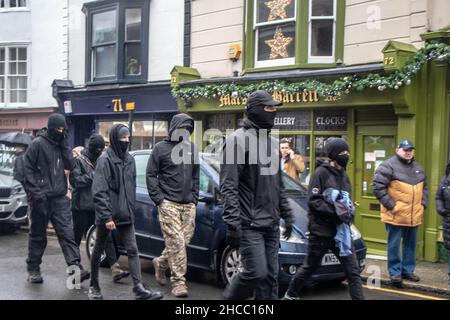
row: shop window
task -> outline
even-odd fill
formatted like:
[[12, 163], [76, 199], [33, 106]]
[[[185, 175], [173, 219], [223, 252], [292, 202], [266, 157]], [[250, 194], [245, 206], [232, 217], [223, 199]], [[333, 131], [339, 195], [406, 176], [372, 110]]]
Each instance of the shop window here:
[[109, 1], [86, 3], [83, 9], [87, 17], [87, 46], [86, 83], [113, 82], [146, 82], [148, 65], [148, 32], [149, 6], [148, 1], [139, 0], [117, 1]]
[[246, 43], [249, 51], [245, 58], [245, 67], [249, 69], [257, 68], [296, 65], [300, 66], [317, 65], [321, 67], [328, 65], [334, 65], [337, 60], [342, 60], [343, 55], [345, 0], [253, 0], [248, 3], [247, 28]]
[[6, 104], [23, 105], [27, 103], [28, 97], [28, 56], [26, 47], [0, 47], [0, 104]]
[[[152, 149], [155, 144], [167, 137], [168, 133], [168, 121], [154, 121], [151, 120], [147, 121], [133, 121], [133, 131], [132, 144], [130, 150], [135, 150]], [[109, 132], [113, 125], [118, 124], [129, 125], [127, 121], [102, 121], [97, 124], [98, 128], [98, 132], [103, 136], [109, 145]]]
[[13, 8], [26, 7], [27, 5], [27, 1], [25, 0], [0, 0], [0, 8], [6, 8], [4, 9]]
[[309, 183], [310, 175], [311, 171], [310, 166], [310, 135], [303, 134], [301, 135], [296, 135], [282, 136], [279, 138], [286, 139], [282, 141], [289, 141], [291, 149], [293, 150], [295, 154], [300, 156], [303, 162], [304, 166], [304, 170], [299, 176], [299, 181], [303, 186], [307, 187]]

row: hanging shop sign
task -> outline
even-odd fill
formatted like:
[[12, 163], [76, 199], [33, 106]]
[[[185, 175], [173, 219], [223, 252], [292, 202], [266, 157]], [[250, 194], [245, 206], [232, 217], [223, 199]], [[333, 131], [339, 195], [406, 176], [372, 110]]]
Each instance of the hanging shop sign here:
[[347, 121], [348, 123], [347, 114], [347, 110], [318, 110], [314, 112], [314, 130], [323, 131], [347, 131]]

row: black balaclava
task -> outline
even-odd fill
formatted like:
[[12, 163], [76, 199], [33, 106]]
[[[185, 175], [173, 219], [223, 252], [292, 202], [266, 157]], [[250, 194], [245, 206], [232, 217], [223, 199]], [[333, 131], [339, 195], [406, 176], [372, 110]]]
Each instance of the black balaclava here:
[[325, 150], [331, 160], [334, 160], [338, 164], [345, 169], [349, 160], [349, 156], [347, 155], [339, 155], [341, 152], [350, 150], [349, 149], [349, 147], [347, 143], [344, 139], [340, 138], [331, 138], [327, 140], [327, 143], [325, 147]]
[[53, 114], [49, 116], [48, 121], [47, 127], [48, 129], [48, 137], [52, 140], [58, 143], [64, 140], [65, 135], [64, 131], [63, 133], [57, 131], [56, 128], [58, 128], [62, 127], [66, 130], [67, 130], [67, 126], [65, 118], [62, 114]]
[[279, 106], [283, 104], [273, 100], [271, 95], [267, 92], [263, 90], [258, 90], [248, 95], [248, 103], [246, 109], [246, 115], [249, 120], [255, 125], [259, 128], [264, 129], [271, 129], [274, 125], [274, 121], [276, 116], [276, 112], [268, 112], [263, 109], [267, 106]]
[[111, 147], [117, 156], [123, 160], [126, 156], [128, 147], [130, 142], [126, 142], [120, 141], [120, 139], [131, 134], [130, 133], [129, 128], [124, 125], [120, 124], [117, 124], [112, 127], [109, 137]]
[[105, 141], [103, 137], [101, 135], [97, 134], [92, 134], [90, 138], [89, 138], [87, 155], [90, 161], [94, 163], [96, 162], [99, 157], [102, 153], [104, 148], [105, 148]]

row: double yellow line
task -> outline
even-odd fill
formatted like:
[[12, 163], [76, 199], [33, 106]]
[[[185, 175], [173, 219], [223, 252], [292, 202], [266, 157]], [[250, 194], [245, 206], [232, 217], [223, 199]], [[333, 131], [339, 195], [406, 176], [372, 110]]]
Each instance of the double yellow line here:
[[383, 288], [369, 287], [367, 285], [363, 285], [363, 287], [368, 289], [371, 290], [376, 290], [378, 291], [391, 293], [409, 296], [425, 299], [430, 300], [447, 300], [449, 299], [440, 298], [426, 295], [397, 290]]

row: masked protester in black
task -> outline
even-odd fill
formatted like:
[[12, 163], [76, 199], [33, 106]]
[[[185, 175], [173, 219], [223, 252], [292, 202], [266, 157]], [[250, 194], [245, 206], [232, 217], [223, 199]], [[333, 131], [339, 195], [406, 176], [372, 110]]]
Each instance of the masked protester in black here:
[[[268, 132], [274, 125], [275, 107], [282, 104], [273, 100], [270, 94], [265, 91], [257, 91], [249, 95], [246, 117], [242, 127], [227, 137], [223, 151], [223, 163], [220, 176], [221, 184], [221, 191], [224, 201], [224, 211], [223, 218], [227, 228], [227, 243], [231, 249], [239, 247], [243, 269], [231, 282], [224, 292], [224, 299], [235, 300], [246, 299], [253, 296], [258, 300], [278, 300], [278, 255], [280, 236], [280, 218], [284, 218], [285, 228], [284, 237], [289, 238], [292, 231], [293, 218], [291, 209], [285, 194], [279, 162], [280, 158], [278, 141], [268, 136]], [[257, 162], [250, 161], [252, 155], [257, 155]], [[269, 164], [263, 159], [263, 155], [269, 156]], [[258, 147], [267, 148], [260, 153]], [[241, 157], [245, 159], [242, 163], [238, 161]], [[254, 143], [240, 143], [246, 140]]]
[[362, 284], [359, 271], [359, 265], [353, 245], [351, 255], [340, 256], [340, 251], [336, 245], [335, 238], [337, 231], [337, 226], [342, 223], [336, 212], [336, 208], [325, 199], [323, 192], [330, 188], [342, 191], [346, 191], [350, 196], [352, 193], [350, 181], [346, 173], [346, 167], [349, 160], [349, 147], [343, 138], [329, 138], [327, 142], [325, 150], [330, 160], [319, 164], [309, 185], [309, 198], [308, 202], [309, 210], [308, 214], [309, 222], [309, 230], [310, 234], [309, 238], [308, 253], [304, 263], [291, 281], [289, 288], [284, 297], [285, 300], [298, 300], [300, 293], [304, 286], [313, 274], [320, 266], [323, 257], [330, 249], [340, 261], [343, 268], [349, 284], [350, 297], [354, 300], [364, 300], [364, 295], [362, 289]]
[[89, 272], [83, 269], [80, 263], [80, 251], [74, 240], [72, 220], [70, 209], [70, 201], [67, 196], [68, 186], [65, 170], [73, 170], [72, 154], [67, 145], [67, 127], [64, 116], [60, 114], [52, 114], [48, 119], [48, 127], [41, 130], [37, 138], [32, 141], [25, 155], [24, 163], [25, 173], [25, 185], [31, 204], [31, 222], [29, 238], [29, 250], [27, 262], [27, 269], [29, 273], [28, 281], [32, 283], [42, 283], [43, 279], [40, 273], [40, 266], [47, 243], [46, 233], [47, 225], [50, 219], [55, 230], [67, 264], [71, 267], [68, 273], [76, 273], [76, 268], [81, 268], [81, 282], [89, 278]]
[[162, 295], [143, 286], [134, 226], [134, 215], [136, 196], [136, 168], [134, 158], [127, 152], [130, 133], [126, 126], [118, 124], [112, 127], [109, 138], [110, 144], [106, 151], [98, 158], [92, 188], [95, 211], [96, 241], [91, 260], [91, 282], [88, 295], [89, 299], [103, 299], [98, 281], [100, 258], [105, 246], [108, 237], [111, 231], [117, 231], [127, 252], [129, 269], [134, 283], [133, 292], [137, 300], [152, 300], [161, 299]]
[[[80, 155], [74, 159], [74, 168], [70, 174], [69, 179], [72, 189], [72, 212], [74, 228], [75, 242], [79, 247], [82, 237], [86, 235], [90, 227], [94, 225], [95, 221], [95, 211], [91, 189], [94, 176], [96, 163], [105, 148], [105, 142], [103, 137], [98, 134], [94, 134], [89, 138], [88, 147], [82, 151]], [[123, 278], [128, 276], [129, 272], [121, 270], [120, 266], [117, 262], [116, 250], [113, 242], [111, 236], [109, 236], [105, 245], [106, 260], [111, 269], [114, 282], [118, 282]]]

